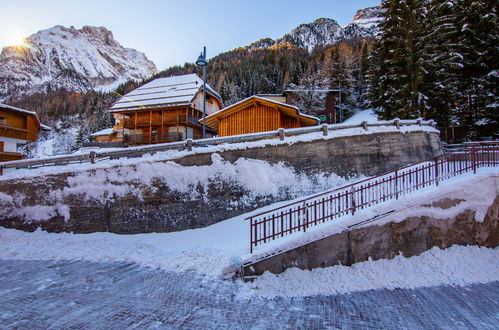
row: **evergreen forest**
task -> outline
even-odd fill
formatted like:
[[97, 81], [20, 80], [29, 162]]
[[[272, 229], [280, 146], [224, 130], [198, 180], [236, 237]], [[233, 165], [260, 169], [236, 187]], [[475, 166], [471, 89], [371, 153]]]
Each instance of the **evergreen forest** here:
[[[499, 1], [489, 0], [383, 0], [384, 18], [378, 37], [343, 42], [333, 45], [318, 46], [311, 52], [288, 43], [281, 43], [265, 48], [242, 47], [219, 55], [211, 59], [207, 68], [207, 82], [219, 92], [226, 106], [255, 94], [279, 94], [288, 89], [311, 90], [300, 97], [299, 105], [303, 112], [313, 114], [319, 110], [325, 96], [321, 89], [340, 89], [342, 101], [337, 104], [345, 118], [357, 110], [371, 108], [383, 119], [399, 118], [404, 119], [414, 118], [435, 119], [440, 128], [463, 127], [471, 139], [484, 126], [487, 132], [497, 133], [499, 120], [498, 109], [499, 52], [497, 12]], [[76, 93], [63, 90], [53, 90], [8, 101], [14, 105], [36, 111], [44, 123], [52, 126], [57, 122], [61, 128], [74, 125], [75, 117], [81, 126], [79, 134], [85, 141], [90, 133], [112, 125], [113, 120], [106, 111], [118, 97], [155, 78], [195, 72], [202, 77], [202, 70], [191, 63], [171, 67], [142, 82], [127, 82], [111, 93], [88, 92]]]

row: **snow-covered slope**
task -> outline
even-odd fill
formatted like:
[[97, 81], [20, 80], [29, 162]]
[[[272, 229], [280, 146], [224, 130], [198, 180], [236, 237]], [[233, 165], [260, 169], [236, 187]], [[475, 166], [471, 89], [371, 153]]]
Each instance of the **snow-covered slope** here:
[[50, 88], [63, 88], [74, 91], [85, 91], [91, 89], [109, 89], [126, 80], [140, 80], [148, 77], [157, 71], [155, 65], [141, 52], [121, 46], [114, 38], [112, 32], [103, 27], [97, 27], [85, 26], [79, 30], [72, 27], [55, 26], [38, 32], [25, 39], [25, 44], [21, 46], [11, 46], [3, 48], [0, 58], [0, 101], [8, 96], [16, 96], [38, 92], [43, 92]]
[[334, 44], [342, 39], [342, 27], [334, 20], [326, 18], [320, 18], [311, 23], [300, 25], [288, 34], [287, 34], [277, 41], [277, 43], [289, 43], [301, 48], [305, 48], [311, 51], [315, 46], [320, 45]]
[[351, 23], [347, 24], [345, 27], [341, 27], [335, 20], [327, 18], [320, 18], [311, 23], [302, 24], [281, 38], [274, 40], [268, 38], [255, 42], [248, 47], [249, 49], [262, 48], [268, 48], [275, 45], [282, 44], [288, 44], [311, 51], [317, 46], [330, 45], [338, 42], [343, 41], [361, 38], [373, 38], [379, 33], [379, 24], [383, 19], [382, 15], [383, 9], [379, 6], [358, 10]]
[[343, 29], [345, 37], [350, 38], [360, 38], [373, 37], [377, 35], [379, 31], [379, 25], [383, 20], [383, 9], [379, 6], [358, 10], [351, 23], [347, 24]]

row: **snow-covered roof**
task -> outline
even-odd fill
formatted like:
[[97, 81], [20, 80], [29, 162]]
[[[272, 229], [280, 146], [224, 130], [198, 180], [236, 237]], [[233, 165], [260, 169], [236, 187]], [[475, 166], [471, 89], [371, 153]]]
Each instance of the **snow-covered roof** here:
[[23, 109], [12, 106], [6, 104], [0, 103], [0, 108], [3, 108], [16, 111], [19, 112], [25, 113], [33, 115], [37, 116], [35, 112]]
[[89, 135], [94, 136], [102, 136], [109, 135], [113, 133], [113, 128], [111, 127], [112, 128], [107, 128], [100, 131], [95, 132]]
[[[113, 104], [110, 110], [111, 112], [163, 106], [182, 105], [192, 103], [196, 95], [203, 88], [203, 80], [199, 78], [196, 74], [188, 74], [184, 75], [155, 79], [126, 94]], [[222, 102], [220, 95], [216, 92], [207, 84], [206, 86], [207, 92]]]
[[[269, 103], [277, 106], [281, 109], [291, 110], [288, 115], [302, 119], [310, 123], [311, 119], [317, 124], [319, 123], [319, 119], [313, 116], [301, 113], [298, 107], [285, 103], [280, 102], [267, 98], [254, 95], [225, 108], [206, 117], [206, 122], [207, 126], [217, 129], [218, 127], [218, 121], [215, 119], [221, 117], [228, 115], [245, 107], [244, 102], [249, 104], [252, 100], [256, 100], [263, 103]], [[198, 121], [202, 124], [203, 119]]]

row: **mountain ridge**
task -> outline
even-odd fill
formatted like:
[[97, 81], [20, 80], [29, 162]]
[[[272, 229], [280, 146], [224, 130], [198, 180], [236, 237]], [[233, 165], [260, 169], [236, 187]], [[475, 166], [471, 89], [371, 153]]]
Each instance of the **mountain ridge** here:
[[142, 80], [157, 72], [157, 68], [152, 61], [148, 60], [145, 54], [134, 49], [121, 46], [115, 39], [111, 31], [104, 27], [84, 26], [80, 29], [57, 25], [49, 29], [41, 30], [25, 39], [25, 44], [20, 46], [8, 46], [3, 48], [0, 57], [0, 100], [10, 97], [14, 97], [61, 88], [77, 92], [84, 92], [90, 90], [109, 90], [121, 83], [130, 80]]
[[379, 5], [358, 10], [350, 23], [342, 27], [333, 19], [329, 18], [319, 18], [310, 23], [301, 24], [290, 32], [275, 40], [268, 38], [260, 39], [246, 47], [250, 50], [260, 48], [268, 48], [279, 44], [283, 44], [287, 43], [296, 47], [307, 49], [310, 53], [316, 46], [325, 46], [334, 44], [338, 42], [354, 39], [365, 38], [375, 38], [379, 31], [378, 27], [383, 18], [382, 17], [383, 9]]

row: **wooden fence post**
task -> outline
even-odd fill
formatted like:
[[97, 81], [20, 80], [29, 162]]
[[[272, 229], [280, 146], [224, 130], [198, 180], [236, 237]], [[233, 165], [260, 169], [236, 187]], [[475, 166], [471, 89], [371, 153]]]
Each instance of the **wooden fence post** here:
[[89, 155], [90, 161], [91, 164], [95, 164], [95, 157], [96, 153], [94, 151], [90, 151]]
[[327, 136], [328, 134], [328, 126], [327, 124], [323, 124], [322, 127], [323, 136]]
[[192, 139], [187, 139], [186, 142], [186, 147], [188, 151], [192, 151], [192, 146], [193, 142]]
[[396, 118], [394, 121], [394, 123], [397, 129], [400, 129], [400, 119]]
[[279, 128], [278, 132], [279, 136], [279, 138], [282, 142], [285, 138], [285, 133], [283, 128]]
[[368, 125], [367, 121], [363, 121], [361, 124], [363, 128], [363, 129], [367, 131], [368, 129]]

